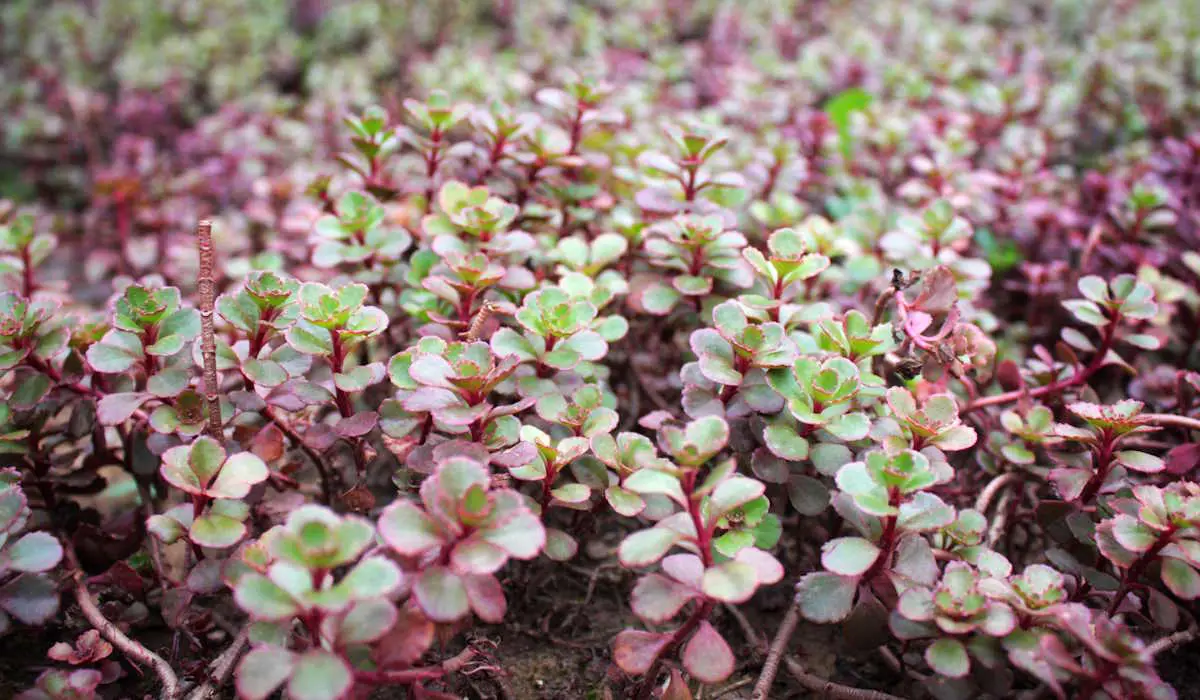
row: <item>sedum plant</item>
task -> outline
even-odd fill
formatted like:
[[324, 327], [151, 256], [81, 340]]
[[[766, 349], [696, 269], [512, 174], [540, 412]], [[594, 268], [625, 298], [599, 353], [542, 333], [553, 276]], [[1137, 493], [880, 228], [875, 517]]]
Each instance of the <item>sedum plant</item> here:
[[498, 2], [426, 3], [332, 2], [74, 3], [0, 3], [0, 520], [0, 695], [36, 698], [162, 697], [167, 698], [570, 698], [829, 697], [1169, 698], [1186, 693], [1197, 595], [1196, 516], [1200, 391], [1200, 109], [1194, 85], [1198, 17], [1186, 3], [963, 3], [879, 1], [865, 14], [853, 3], [624, 3]]

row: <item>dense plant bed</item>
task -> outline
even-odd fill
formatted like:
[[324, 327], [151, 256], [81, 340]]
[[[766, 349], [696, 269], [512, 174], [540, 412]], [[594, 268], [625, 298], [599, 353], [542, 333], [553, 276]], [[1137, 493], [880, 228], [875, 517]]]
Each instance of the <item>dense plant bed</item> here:
[[1200, 572], [1200, 126], [1198, 14], [1171, 2], [681, 2], [393, 4], [209, 2], [15, 3], [0, 9], [0, 196], [0, 647], [0, 694], [31, 698], [202, 697], [609, 698], [1173, 698], [1192, 688]]

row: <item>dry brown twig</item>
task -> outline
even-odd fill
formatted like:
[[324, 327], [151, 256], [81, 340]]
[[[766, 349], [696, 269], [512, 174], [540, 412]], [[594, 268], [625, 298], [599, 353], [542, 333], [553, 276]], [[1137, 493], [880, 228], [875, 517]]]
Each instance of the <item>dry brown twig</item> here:
[[770, 647], [760, 675], [751, 695], [751, 700], [766, 700], [787, 647], [800, 619], [800, 609], [798, 599], [794, 599], [785, 616]]
[[[782, 660], [789, 673], [800, 685], [822, 697], [838, 700], [904, 700], [903, 698], [879, 691], [855, 688], [822, 679], [807, 672], [799, 660], [789, 655], [783, 655]], [[747, 640], [757, 648], [763, 647], [766, 643], [743, 615], [734, 615]]]
[[974, 510], [986, 514], [992, 502], [1002, 489], [1006, 488], [1009, 484], [1018, 479], [1018, 474], [1011, 472], [1007, 472], [996, 477], [990, 481], [980, 493], [974, 505]]
[[1189, 416], [1169, 414], [1145, 414], [1139, 417], [1146, 419], [1147, 421], [1158, 425], [1176, 427], [1192, 430], [1200, 430], [1200, 418], [1193, 418]]
[[92, 627], [98, 631], [105, 639], [134, 662], [152, 668], [158, 677], [162, 686], [160, 697], [166, 700], [174, 700], [179, 697], [180, 687], [177, 674], [167, 661], [160, 656], [128, 636], [119, 628], [105, 617], [87, 588], [86, 579], [73, 548], [68, 543], [64, 548], [71, 571], [71, 581], [74, 597], [84, 616]]
[[232, 675], [237, 662], [248, 646], [248, 626], [238, 634], [227, 648], [217, 657], [210, 664], [211, 671], [210, 678], [188, 696], [188, 700], [206, 700], [210, 698], [220, 697], [220, 690]]
[[201, 331], [201, 343], [204, 371], [204, 389], [207, 408], [207, 420], [204, 432], [219, 442], [223, 442], [223, 432], [217, 380], [215, 338], [213, 319], [215, 286], [214, 281], [214, 254], [211, 233], [211, 220], [202, 220], [197, 224], [196, 234], [198, 242], [199, 260], [198, 288], [200, 299]]

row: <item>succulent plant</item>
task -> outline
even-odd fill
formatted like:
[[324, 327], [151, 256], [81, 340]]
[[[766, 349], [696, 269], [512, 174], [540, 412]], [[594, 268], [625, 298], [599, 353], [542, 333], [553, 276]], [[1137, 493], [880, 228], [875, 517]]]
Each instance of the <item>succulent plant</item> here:
[[547, 540], [540, 521], [515, 490], [491, 488], [490, 477], [484, 465], [464, 457], [452, 457], [440, 463], [434, 473], [422, 483], [420, 504], [406, 500], [397, 500], [380, 515], [380, 535], [389, 547], [402, 556], [415, 559], [434, 558], [438, 563], [422, 567], [411, 583], [414, 598], [427, 617], [437, 622], [453, 622], [473, 612], [485, 621], [498, 622], [504, 617], [506, 602], [495, 573], [511, 558], [528, 559], [537, 556]]

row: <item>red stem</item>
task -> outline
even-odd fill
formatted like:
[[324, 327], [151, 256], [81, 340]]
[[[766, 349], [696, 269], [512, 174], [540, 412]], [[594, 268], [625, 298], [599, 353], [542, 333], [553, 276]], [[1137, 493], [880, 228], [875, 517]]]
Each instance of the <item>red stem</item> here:
[[1100, 347], [1087, 366], [1070, 377], [1028, 391], [1020, 389], [1001, 394], [984, 397], [969, 403], [960, 413], [964, 414], [991, 405], [1002, 404], [1018, 400], [1024, 395], [1034, 398], [1061, 391], [1083, 384], [1103, 366], [1104, 359], [1113, 343], [1118, 319], [1114, 319], [1105, 327]]
[[1084, 504], [1091, 503], [1106, 479], [1111, 468], [1113, 459], [1114, 438], [1106, 429], [1102, 435], [1103, 442], [1099, 449], [1096, 459], [1096, 467], [1080, 495], [1080, 502]]
[[[661, 649], [632, 696], [637, 700], [645, 700], [650, 697], [663, 659], [675, 653], [676, 649], [688, 639], [702, 621], [706, 620], [714, 606], [714, 602], [707, 598], [699, 604], [681, 627], [676, 630], [667, 644]], [[683, 477], [683, 489], [688, 495], [688, 510], [697, 534], [696, 544], [700, 551], [701, 558], [706, 569], [712, 566], [711, 540], [712, 529], [704, 525], [701, 510], [701, 498], [693, 494], [699, 470], [687, 470]]]
[[[865, 582], [869, 581], [890, 562], [896, 542], [897, 526], [898, 520], [897, 516], [893, 515], [884, 518], [884, 528], [881, 538], [881, 554], [863, 576], [861, 580]], [[900, 493], [898, 488], [890, 488], [889, 493], [889, 503], [894, 507], [899, 507]]]
[[440, 668], [425, 668], [419, 667], [411, 669], [375, 671], [356, 670], [354, 676], [356, 682], [374, 685], [388, 685], [393, 684], [408, 685], [419, 681], [436, 679], [441, 677], [446, 673]]

